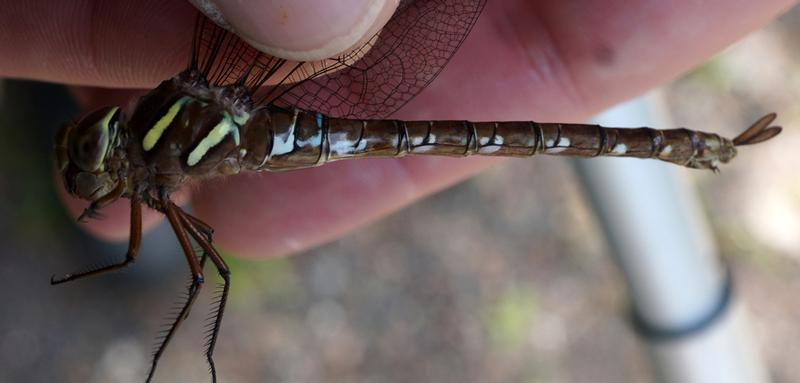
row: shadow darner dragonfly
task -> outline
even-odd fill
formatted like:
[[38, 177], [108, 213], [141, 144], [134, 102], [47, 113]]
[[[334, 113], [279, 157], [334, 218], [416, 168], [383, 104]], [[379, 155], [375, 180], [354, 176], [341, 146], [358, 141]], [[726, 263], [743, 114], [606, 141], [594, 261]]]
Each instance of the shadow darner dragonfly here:
[[[192, 276], [187, 299], [157, 348], [146, 380], [152, 380], [160, 356], [187, 315], [204, 282], [203, 267], [209, 258], [224, 281], [205, 352], [214, 382], [217, 378], [213, 355], [230, 287], [230, 270], [212, 244], [213, 229], [172, 202], [170, 195], [189, 182], [246, 172], [303, 169], [342, 159], [417, 155], [530, 157], [539, 154], [588, 157], [603, 156], [652, 158], [692, 168], [717, 170], [717, 166], [734, 158], [738, 146], [760, 143], [777, 135], [781, 128], [769, 126], [775, 114], [764, 116], [732, 141], [714, 134], [684, 129], [659, 130], [648, 128], [624, 129], [582, 124], [539, 123], [530, 121], [492, 122], [448, 121], [404, 121], [384, 119], [424, 89], [441, 71], [469, 33], [484, 7], [485, 0], [403, 1], [385, 28], [358, 48], [339, 57], [312, 63], [292, 62], [264, 54], [199, 15], [188, 68], [139, 99], [132, 111], [123, 112], [119, 107], [104, 107], [61, 129], [55, 141], [58, 166], [69, 194], [92, 202], [78, 220], [94, 217], [98, 210], [121, 198], [130, 198], [131, 207], [129, 247], [123, 262], [52, 278], [51, 283], [58, 284], [127, 267], [136, 260], [142, 235], [141, 204], [165, 214], [182, 248]], [[192, 240], [203, 250], [198, 258]]]

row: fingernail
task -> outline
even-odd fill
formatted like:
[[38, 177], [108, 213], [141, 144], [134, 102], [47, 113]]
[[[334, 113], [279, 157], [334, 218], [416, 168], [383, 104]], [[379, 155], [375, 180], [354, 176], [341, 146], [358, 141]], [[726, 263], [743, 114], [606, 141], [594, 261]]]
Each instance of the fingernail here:
[[206, 14], [231, 26], [232, 30], [254, 47], [268, 54], [287, 59], [301, 61], [318, 60], [335, 56], [352, 48], [358, 43], [377, 32], [391, 17], [398, 4], [398, 0], [278, 0], [267, 2], [247, 2], [239, 0], [191, 0]]

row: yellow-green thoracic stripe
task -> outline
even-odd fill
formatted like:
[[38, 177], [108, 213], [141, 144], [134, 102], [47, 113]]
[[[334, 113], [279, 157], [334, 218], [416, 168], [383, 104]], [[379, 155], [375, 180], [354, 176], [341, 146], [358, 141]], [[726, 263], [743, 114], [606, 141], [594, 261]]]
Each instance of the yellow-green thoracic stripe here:
[[207, 136], [203, 138], [200, 142], [190, 153], [187, 160], [187, 165], [192, 166], [196, 165], [210, 149], [219, 144], [227, 135], [231, 135], [233, 138], [236, 146], [239, 146], [240, 142], [239, 129], [238, 125], [234, 122], [232, 117], [226, 112], [219, 123], [211, 129]]
[[174, 102], [167, 111], [150, 129], [145, 136], [142, 143], [144, 151], [149, 151], [156, 145], [166, 129], [175, 119], [183, 106], [193, 99], [187, 95]]

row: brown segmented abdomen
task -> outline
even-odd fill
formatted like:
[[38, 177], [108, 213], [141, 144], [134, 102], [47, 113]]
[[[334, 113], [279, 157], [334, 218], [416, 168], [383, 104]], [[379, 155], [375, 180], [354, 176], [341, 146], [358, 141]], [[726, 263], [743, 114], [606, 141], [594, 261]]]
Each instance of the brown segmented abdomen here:
[[[731, 141], [722, 138], [717, 135], [683, 129], [657, 130], [649, 128], [627, 129], [602, 127], [598, 125], [522, 122], [417, 121], [352, 121], [331, 119], [329, 135], [331, 148], [339, 147], [347, 150], [331, 150], [327, 160], [375, 156], [387, 156], [386, 150], [373, 150], [388, 138], [396, 151], [388, 156], [417, 155], [436, 155], [457, 156], [480, 155], [507, 157], [528, 157], [538, 154], [560, 155], [582, 157], [609, 156], [655, 158], [691, 167], [713, 167], [716, 162], [728, 162], [735, 154], [735, 149]], [[393, 137], [389, 138], [387, 131], [394, 131]]]
[[482, 155], [508, 157], [528, 157], [539, 154], [585, 157], [603, 156], [653, 158], [693, 168], [716, 169], [717, 164], [729, 162], [736, 154], [735, 146], [755, 143], [773, 137], [780, 130], [767, 127], [775, 115], [766, 115], [736, 139], [730, 140], [716, 134], [684, 129], [659, 130], [650, 128], [610, 128], [597, 125], [523, 122], [415, 121], [383, 120], [363, 120], [328, 118], [316, 113], [265, 108], [257, 111], [248, 123], [245, 145], [247, 152], [243, 168], [256, 171], [263, 170], [276, 171], [312, 167], [336, 160], [371, 157], [399, 157], [407, 155], [432, 155], [455, 156]]

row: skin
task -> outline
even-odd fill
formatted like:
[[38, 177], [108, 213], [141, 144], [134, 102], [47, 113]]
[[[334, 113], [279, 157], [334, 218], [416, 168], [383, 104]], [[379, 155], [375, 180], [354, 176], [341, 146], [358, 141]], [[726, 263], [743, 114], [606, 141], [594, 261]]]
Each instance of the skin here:
[[[469, 38], [437, 79], [393, 117], [408, 119], [526, 120], [578, 122], [603, 108], [664, 83], [693, 68], [748, 33], [764, 25], [795, 4], [789, 0], [677, 0], [668, 2], [648, 0], [571, 0], [567, 1], [493, 0], [487, 6]], [[196, 215], [216, 228], [215, 243], [223, 249], [242, 256], [262, 258], [290, 254], [333, 239], [499, 162], [493, 159], [408, 158], [396, 160], [365, 160], [340, 162], [307, 171], [236, 176], [193, 187], [175, 199], [191, 202]], [[90, 1], [54, 2], [46, 0], [4, 1], [0, 5], [0, 76], [28, 78], [79, 85], [74, 92], [87, 108], [110, 104], [126, 106], [135, 89], [149, 88], [183, 68], [188, 54], [194, 11], [189, 4], [177, 1]], [[286, 0], [243, 5], [243, 1], [219, 2], [228, 22], [243, 32], [250, 41], [295, 54], [343, 47], [342, 39], [326, 42], [324, 30], [337, 30], [339, 38], [351, 30], [374, 30], [385, 20], [377, 15], [365, 29], [357, 18], [368, 13], [354, 11], [370, 4], [353, 0], [348, 12], [318, 12], [327, 24], [297, 15], [319, 3], [332, 4], [327, 0], [303, 0], [299, 10], [287, 13]], [[119, 240], [128, 237], [128, 209], [124, 201], [102, 211], [107, 218], [81, 226], [102, 238]], [[278, 14], [294, 28], [285, 29], [277, 22], [261, 27], [258, 21]], [[65, 196], [65, 205], [76, 217], [86, 204]], [[163, 217], [145, 208], [145, 227], [151, 227]], [[714, 126], [697, 126], [693, 128], [714, 131]]]

